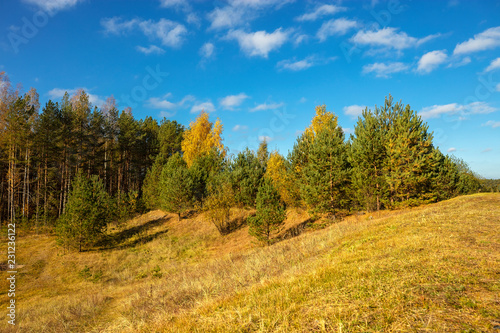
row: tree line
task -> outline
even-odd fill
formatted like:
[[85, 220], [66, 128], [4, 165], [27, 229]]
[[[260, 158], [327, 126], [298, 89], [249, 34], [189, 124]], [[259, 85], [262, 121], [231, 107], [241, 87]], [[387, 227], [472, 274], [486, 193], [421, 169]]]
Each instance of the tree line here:
[[[284, 220], [286, 207], [304, 207], [313, 214], [343, 215], [356, 210], [370, 211], [411, 206], [443, 200], [459, 195], [477, 192], [481, 186], [478, 178], [462, 160], [441, 153], [433, 143], [433, 137], [427, 126], [412, 108], [387, 96], [383, 105], [365, 109], [355, 125], [354, 132], [347, 138], [338, 122], [338, 116], [319, 105], [311, 123], [298, 138], [291, 152], [286, 157], [275, 151], [268, 151], [267, 142], [262, 142], [257, 151], [246, 149], [233, 155], [223, 146], [223, 124], [218, 120], [211, 122], [208, 113], [202, 112], [187, 128], [173, 120], [135, 119], [129, 108], [119, 111], [113, 96], [100, 108], [91, 105], [87, 92], [79, 90], [71, 96], [67, 93], [58, 102], [48, 101], [42, 109], [34, 87], [22, 95], [19, 87], [13, 87], [5, 74], [0, 72], [0, 175], [2, 182], [0, 189], [0, 220], [21, 222], [27, 226], [56, 225], [62, 239], [77, 241], [80, 247], [105, 229], [106, 222], [149, 209], [161, 209], [178, 214], [179, 219], [189, 210], [205, 211], [222, 235], [232, 230], [230, 211], [231, 207], [257, 207], [257, 215], [248, 221], [252, 234], [266, 242]], [[85, 205], [89, 201], [105, 211], [105, 216]], [[91, 217], [88, 221], [78, 220], [75, 216]]]

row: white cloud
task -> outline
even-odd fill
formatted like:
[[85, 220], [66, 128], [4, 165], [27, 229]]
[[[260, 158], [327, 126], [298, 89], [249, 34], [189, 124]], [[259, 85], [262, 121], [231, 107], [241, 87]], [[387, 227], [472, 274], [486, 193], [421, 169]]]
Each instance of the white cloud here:
[[324, 16], [330, 15], [347, 10], [343, 7], [342, 7], [334, 5], [325, 4], [316, 8], [314, 11], [306, 13], [296, 18], [297, 21], [313, 21]]
[[201, 25], [200, 21], [201, 21], [197, 14], [195, 13], [189, 13], [186, 18], [186, 22], [190, 24], [192, 24], [198, 27]]
[[294, 71], [298, 71], [307, 69], [313, 66], [313, 64], [312, 59], [309, 57], [302, 60], [297, 61], [293, 60], [283, 60], [279, 62], [278, 62], [277, 66], [282, 69], [286, 69]]
[[408, 35], [404, 32], [400, 32], [395, 28], [388, 27], [378, 30], [362, 30], [357, 32], [351, 39], [352, 42], [358, 45], [363, 45], [396, 49], [396, 51], [418, 46], [436, 37], [440, 36], [440, 34], [432, 35], [419, 39]]
[[273, 138], [269, 136], [261, 135], [259, 136], [258, 137], [259, 141], [263, 142], [264, 141], [268, 143], [274, 140], [273, 139]]
[[154, 39], [156, 38], [160, 40], [163, 45], [176, 48], [181, 46], [183, 42], [184, 38], [187, 33], [187, 30], [182, 24], [162, 18], [157, 22], [150, 20], [140, 22], [139, 25], [140, 28], [146, 36]]
[[459, 60], [453, 60], [453, 57], [451, 60], [453, 61], [447, 66], [448, 68], [453, 67], [460, 67], [464, 66], [468, 64], [472, 61], [470, 57], [467, 56], [462, 59], [458, 61]]
[[421, 73], [429, 73], [437, 68], [438, 66], [447, 61], [447, 55], [445, 51], [435, 50], [437, 51], [432, 51], [425, 54], [421, 57], [418, 63], [418, 66], [417, 71]]
[[246, 99], [250, 97], [243, 93], [241, 93], [237, 95], [230, 95], [225, 97], [221, 99], [220, 104], [223, 108], [223, 109], [230, 110], [234, 110], [234, 108], [240, 106], [243, 102]]
[[492, 70], [500, 69], [500, 57], [492, 61], [489, 66], [485, 69], [485, 72], [494, 71]]
[[55, 12], [63, 10], [68, 9], [77, 5], [78, 3], [84, 1], [82, 0], [22, 0], [26, 3], [32, 4], [49, 13], [55, 13]]
[[406, 64], [399, 62], [394, 62], [386, 64], [382, 63], [375, 63], [363, 66], [362, 72], [365, 74], [373, 72], [375, 73], [376, 77], [389, 78], [391, 74], [400, 72], [405, 71], [409, 68]]
[[500, 82], [498, 85], [497, 83], [496, 90], [496, 91], [500, 92]]
[[179, 108], [183, 107], [185, 108], [193, 102], [195, 101], [195, 97], [190, 95], [186, 95], [180, 102], [174, 102], [171, 100], [172, 94], [168, 93], [161, 97], [152, 97], [147, 100], [144, 107], [161, 110], [159, 114], [160, 117], [170, 117], [174, 116]]
[[354, 133], [352, 129], [350, 128], [342, 127], [342, 131], [343, 131], [345, 135]]
[[137, 46], [136, 49], [140, 52], [146, 54], [146, 55], [155, 54], [159, 55], [165, 53], [165, 50], [155, 45], [151, 45], [148, 47]]
[[163, 98], [151, 97], [147, 102], [147, 106], [151, 108], [158, 109], [166, 109], [170, 110], [171, 109], [175, 109], [177, 106], [177, 104], [169, 101], [168, 102], [167, 98], [171, 97], [171, 94], [166, 94]]
[[299, 103], [304, 103], [308, 100], [304, 97], [301, 97], [300, 101], [299, 99]]
[[474, 37], [462, 43], [456, 45], [453, 54], [463, 54], [470, 53], [492, 49], [500, 46], [500, 26], [491, 28], [490, 28], [478, 34], [474, 35]]
[[250, 21], [260, 16], [261, 13], [269, 12], [273, 7], [278, 9], [287, 3], [292, 2], [292, 0], [229, 0], [227, 5], [223, 7], [217, 7], [207, 14], [207, 18], [211, 23], [209, 29], [229, 29], [245, 25]]
[[133, 30], [137, 25], [140, 21], [136, 19], [126, 21], [119, 17], [114, 17], [110, 18], [104, 18], [100, 20], [101, 25], [104, 29], [104, 33], [118, 35], [127, 33]]
[[198, 103], [192, 106], [190, 113], [197, 113], [201, 111], [204, 111], [209, 113], [215, 111], [215, 107], [211, 101], [207, 101], [207, 102]]
[[164, 8], [171, 8], [188, 10], [190, 8], [189, 3], [187, 0], [160, 0], [160, 6]]
[[202, 57], [207, 59], [212, 57], [213, 56], [215, 51], [215, 47], [213, 43], [208, 42], [202, 45], [204, 46], [201, 47], [199, 52]]
[[359, 23], [356, 21], [343, 18], [339, 18], [334, 20], [334, 19], [324, 22], [318, 31], [316, 35], [321, 42], [325, 41], [328, 37], [336, 35], [344, 35], [350, 30], [358, 27]]
[[457, 149], [453, 147], [450, 148], [446, 151], [449, 153], [457, 151]]
[[491, 106], [485, 102], [474, 102], [466, 105], [455, 103], [448, 104], [444, 105], [435, 105], [423, 108], [418, 114], [424, 119], [438, 118], [444, 115], [458, 115], [462, 118], [469, 115], [476, 114], [486, 114], [493, 113], [499, 110]]
[[181, 46], [187, 34], [187, 30], [184, 25], [167, 19], [162, 18], [159, 21], [134, 19], [126, 21], [118, 17], [113, 17], [111, 18], [106, 18], [101, 20], [101, 25], [103, 26], [105, 33], [118, 35], [127, 33], [137, 29], [141, 31], [146, 36], [153, 40], [156, 39], [160, 41], [162, 45], [174, 48], [177, 48]]
[[347, 106], [343, 108], [344, 114], [351, 116], [353, 118], [357, 118], [355, 117], [361, 116], [362, 112], [366, 109], [366, 106], [354, 105], [350, 105], [352, 106]]
[[105, 100], [101, 96], [89, 93], [87, 88], [82, 87], [78, 87], [80, 88], [68, 89], [54, 88], [48, 92], [49, 97], [54, 100], [62, 98], [67, 91], [70, 96], [71, 96], [78, 92], [80, 90], [84, 90], [86, 94], [87, 94], [89, 98], [89, 102], [92, 103], [93, 106], [102, 107], [103, 104], [105, 104]]
[[492, 148], [487, 148], [483, 150], [482, 149], [481, 153], [484, 153], [492, 151]]
[[500, 126], [500, 121], [495, 121], [491, 120], [489, 121], [485, 122], [487, 123], [482, 124], [482, 126], [486, 126], [494, 128], [499, 128]]
[[305, 34], [296, 33], [298, 34], [294, 34], [293, 38], [292, 36], [293, 43], [295, 47], [299, 46], [301, 43], [306, 42], [309, 38], [309, 36]]
[[336, 57], [332, 57], [327, 59], [319, 57], [315, 55], [311, 55], [302, 60], [290, 59], [280, 61], [277, 63], [277, 67], [282, 70], [301, 71], [317, 65], [323, 65], [335, 60], [336, 60]]
[[231, 7], [232, 6], [228, 6], [220, 8], [218, 7], [211, 12], [206, 16], [211, 22], [210, 29], [217, 29], [232, 28], [244, 23], [243, 18], [245, 13], [243, 9]]
[[289, 32], [283, 31], [280, 27], [270, 34], [265, 31], [259, 31], [252, 33], [247, 33], [241, 30], [235, 30], [231, 31], [227, 34], [227, 38], [237, 40], [241, 50], [249, 56], [259, 56], [267, 58], [269, 53], [270, 52], [280, 48], [288, 39]]
[[284, 106], [284, 103], [262, 103], [251, 109], [250, 108], [250, 112], [260, 111], [271, 110], [277, 109]]
[[232, 130], [235, 132], [241, 131], [245, 131], [248, 130], [248, 126], [244, 125], [235, 125]]

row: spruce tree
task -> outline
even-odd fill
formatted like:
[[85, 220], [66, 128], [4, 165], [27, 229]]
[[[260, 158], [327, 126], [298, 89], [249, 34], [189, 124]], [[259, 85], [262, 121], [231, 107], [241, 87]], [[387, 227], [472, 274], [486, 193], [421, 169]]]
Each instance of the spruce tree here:
[[279, 194], [272, 184], [272, 181], [268, 179], [264, 179], [258, 190], [256, 204], [257, 211], [256, 216], [249, 219], [249, 234], [257, 238], [259, 241], [264, 242], [269, 246], [271, 243], [271, 236], [280, 230], [286, 217], [286, 211], [285, 206], [280, 197]]

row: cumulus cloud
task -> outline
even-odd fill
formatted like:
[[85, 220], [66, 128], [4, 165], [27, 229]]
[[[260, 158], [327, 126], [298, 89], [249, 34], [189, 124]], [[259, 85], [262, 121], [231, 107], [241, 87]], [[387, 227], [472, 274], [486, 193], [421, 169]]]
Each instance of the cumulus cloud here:
[[136, 49], [140, 52], [146, 54], [146, 55], [155, 54], [159, 55], [165, 53], [165, 50], [155, 45], [151, 45], [148, 47], [137, 46]]
[[346, 11], [346, 8], [334, 5], [327, 4], [323, 4], [323, 5], [317, 7], [312, 11], [304, 14], [296, 18], [297, 21], [314, 21], [320, 18], [328, 15], [332, 15], [342, 11]]
[[500, 57], [492, 61], [489, 66], [485, 69], [485, 72], [487, 72], [495, 70], [500, 69]]
[[397, 28], [387, 27], [379, 30], [360, 30], [349, 40], [358, 45], [364, 46], [380, 47], [399, 50], [416, 47], [430, 40], [440, 36], [440, 34], [430, 35], [420, 39], [410, 36], [404, 32], [399, 32]]
[[478, 34], [474, 35], [474, 37], [464, 42], [457, 44], [454, 50], [453, 54], [457, 55], [460, 54], [464, 54], [482, 51], [486, 50], [493, 49], [500, 46], [500, 27], [496, 27], [490, 28]]
[[352, 106], [347, 106], [343, 108], [344, 114], [348, 115], [353, 118], [358, 118], [356, 117], [361, 116], [362, 112], [366, 109], [366, 106], [354, 105], [350, 105]]
[[262, 103], [251, 109], [250, 108], [250, 112], [262, 111], [271, 110], [277, 109], [284, 106], [284, 103]]
[[359, 23], [357, 21], [351, 20], [344, 18], [340, 18], [338, 19], [334, 19], [324, 22], [318, 31], [316, 35], [321, 42], [325, 41], [328, 37], [336, 35], [345, 35], [349, 31], [359, 26]]
[[336, 60], [336, 57], [326, 58], [322, 58], [315, 55], [311, 55], [302, 60], [290, 59], [279, 61], [277, 64], [278, 69], [284, 70], [297, 71], [305, 70], [311, 67], [319, 65], [323, 65], [335, 60]]
[[391, 63], [376, 63], [370, 64], [363, 66], [363, 71], [362, 69], [363, 74], [371, 73], [375, 73], [376, 77], [389, 78], [392, 74], [408, 70], [409, 66], [403, 63], [399, 62], [395, 62]]
[[163, 18], [158, 21], [133, 19], [131, 20], [124, 20], [119, 17], [114, 17], [110, 18], [105, 18], [100, 21], [105, 33], [110, 34], [119, 35], [126, 34], [132, 31], [137, 30], [141, 31], [146, 36], [151, 39], [160, 41], [162, 45], [174, 48], [180, 47], [184, 41], [187, 34], [187, 29], [182, 24]]
[[249, 56], [258, 56], [266, 58], [270, 52], [278, 49], [288, 40], [289, 32], [283, 31], [280, 27], [270, 34], [265, 31], [259, 31], [252, 33], [247, 33], [241, 30], [236, 30], [230, 31], [225, 38], [236, 40], [238, 43], [242, 51]]
[[225, 110], [233, 110], [237, 107], [241, 105], [245, 99], [249, 98], [250, 97], [243, 93], [241, 93], [237, 95], [230, 95], [225, 97], [221, 99], [220, 104]]
[[446, 151], [449, 153], [451, 153], [457, 151], [457, 149], [453, 147], [450, 148]]
[[34, 5], [47, 12], [52, 14], [58, 11], [68, 9], [77, 5], [78, 3], [84, 1], [82, 0], [23, 0], [23, 2]]
[[482, 124], [482, 126], [485, 126], [495, 128], [499, 128], [500, 126], [500, 121], [496, 121], [490, 120], [491, 121], [487, 121], [487, 122]]
[[452, 103], [444, 105], [435, 105], [423, 108], [418, 114], [424, 119], [438, 118], [444, 115], [459, 115], [462, 117], [475, 114], [487, 114], [492, 113], [497, 111], [498, 109], [491, 106], [485, 102], [474, 102], [466, 105], [456, 103]]
[[190, 112], [193, 113], [197, 113], [201, 111], [209, 112], [207, 113], [213, 112], [216, 110], [214, 104], [210, 101], [206, 101], [208, 102], [195, 103], [197, 104], [193, 105]]
[[436, 69], [440, 65], [446, 62], [448, 58], [446, 52], [438, 50], [436, 51], [432, 51], [425, 54], [419, 59], [417, 71], [420, 73], [429, 73]]

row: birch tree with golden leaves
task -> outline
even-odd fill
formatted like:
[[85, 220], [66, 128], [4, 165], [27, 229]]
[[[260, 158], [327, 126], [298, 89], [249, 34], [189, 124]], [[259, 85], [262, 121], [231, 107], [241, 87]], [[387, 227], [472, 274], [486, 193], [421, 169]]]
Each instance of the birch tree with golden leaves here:
[[185, 131], [183, 140], [181, 146], [183, 153], [183, 157], [188, 167], [190, 167], [197, 158], [209, 153], [214, 148], [224, 154], [224, 146], [222, 143], [222, 137], [221, 137], [223, 126], [218, 118], [215, 123], [209, 122], [209, 113], [202, 111], [195, 121], [190, 123], [189, 129]]

